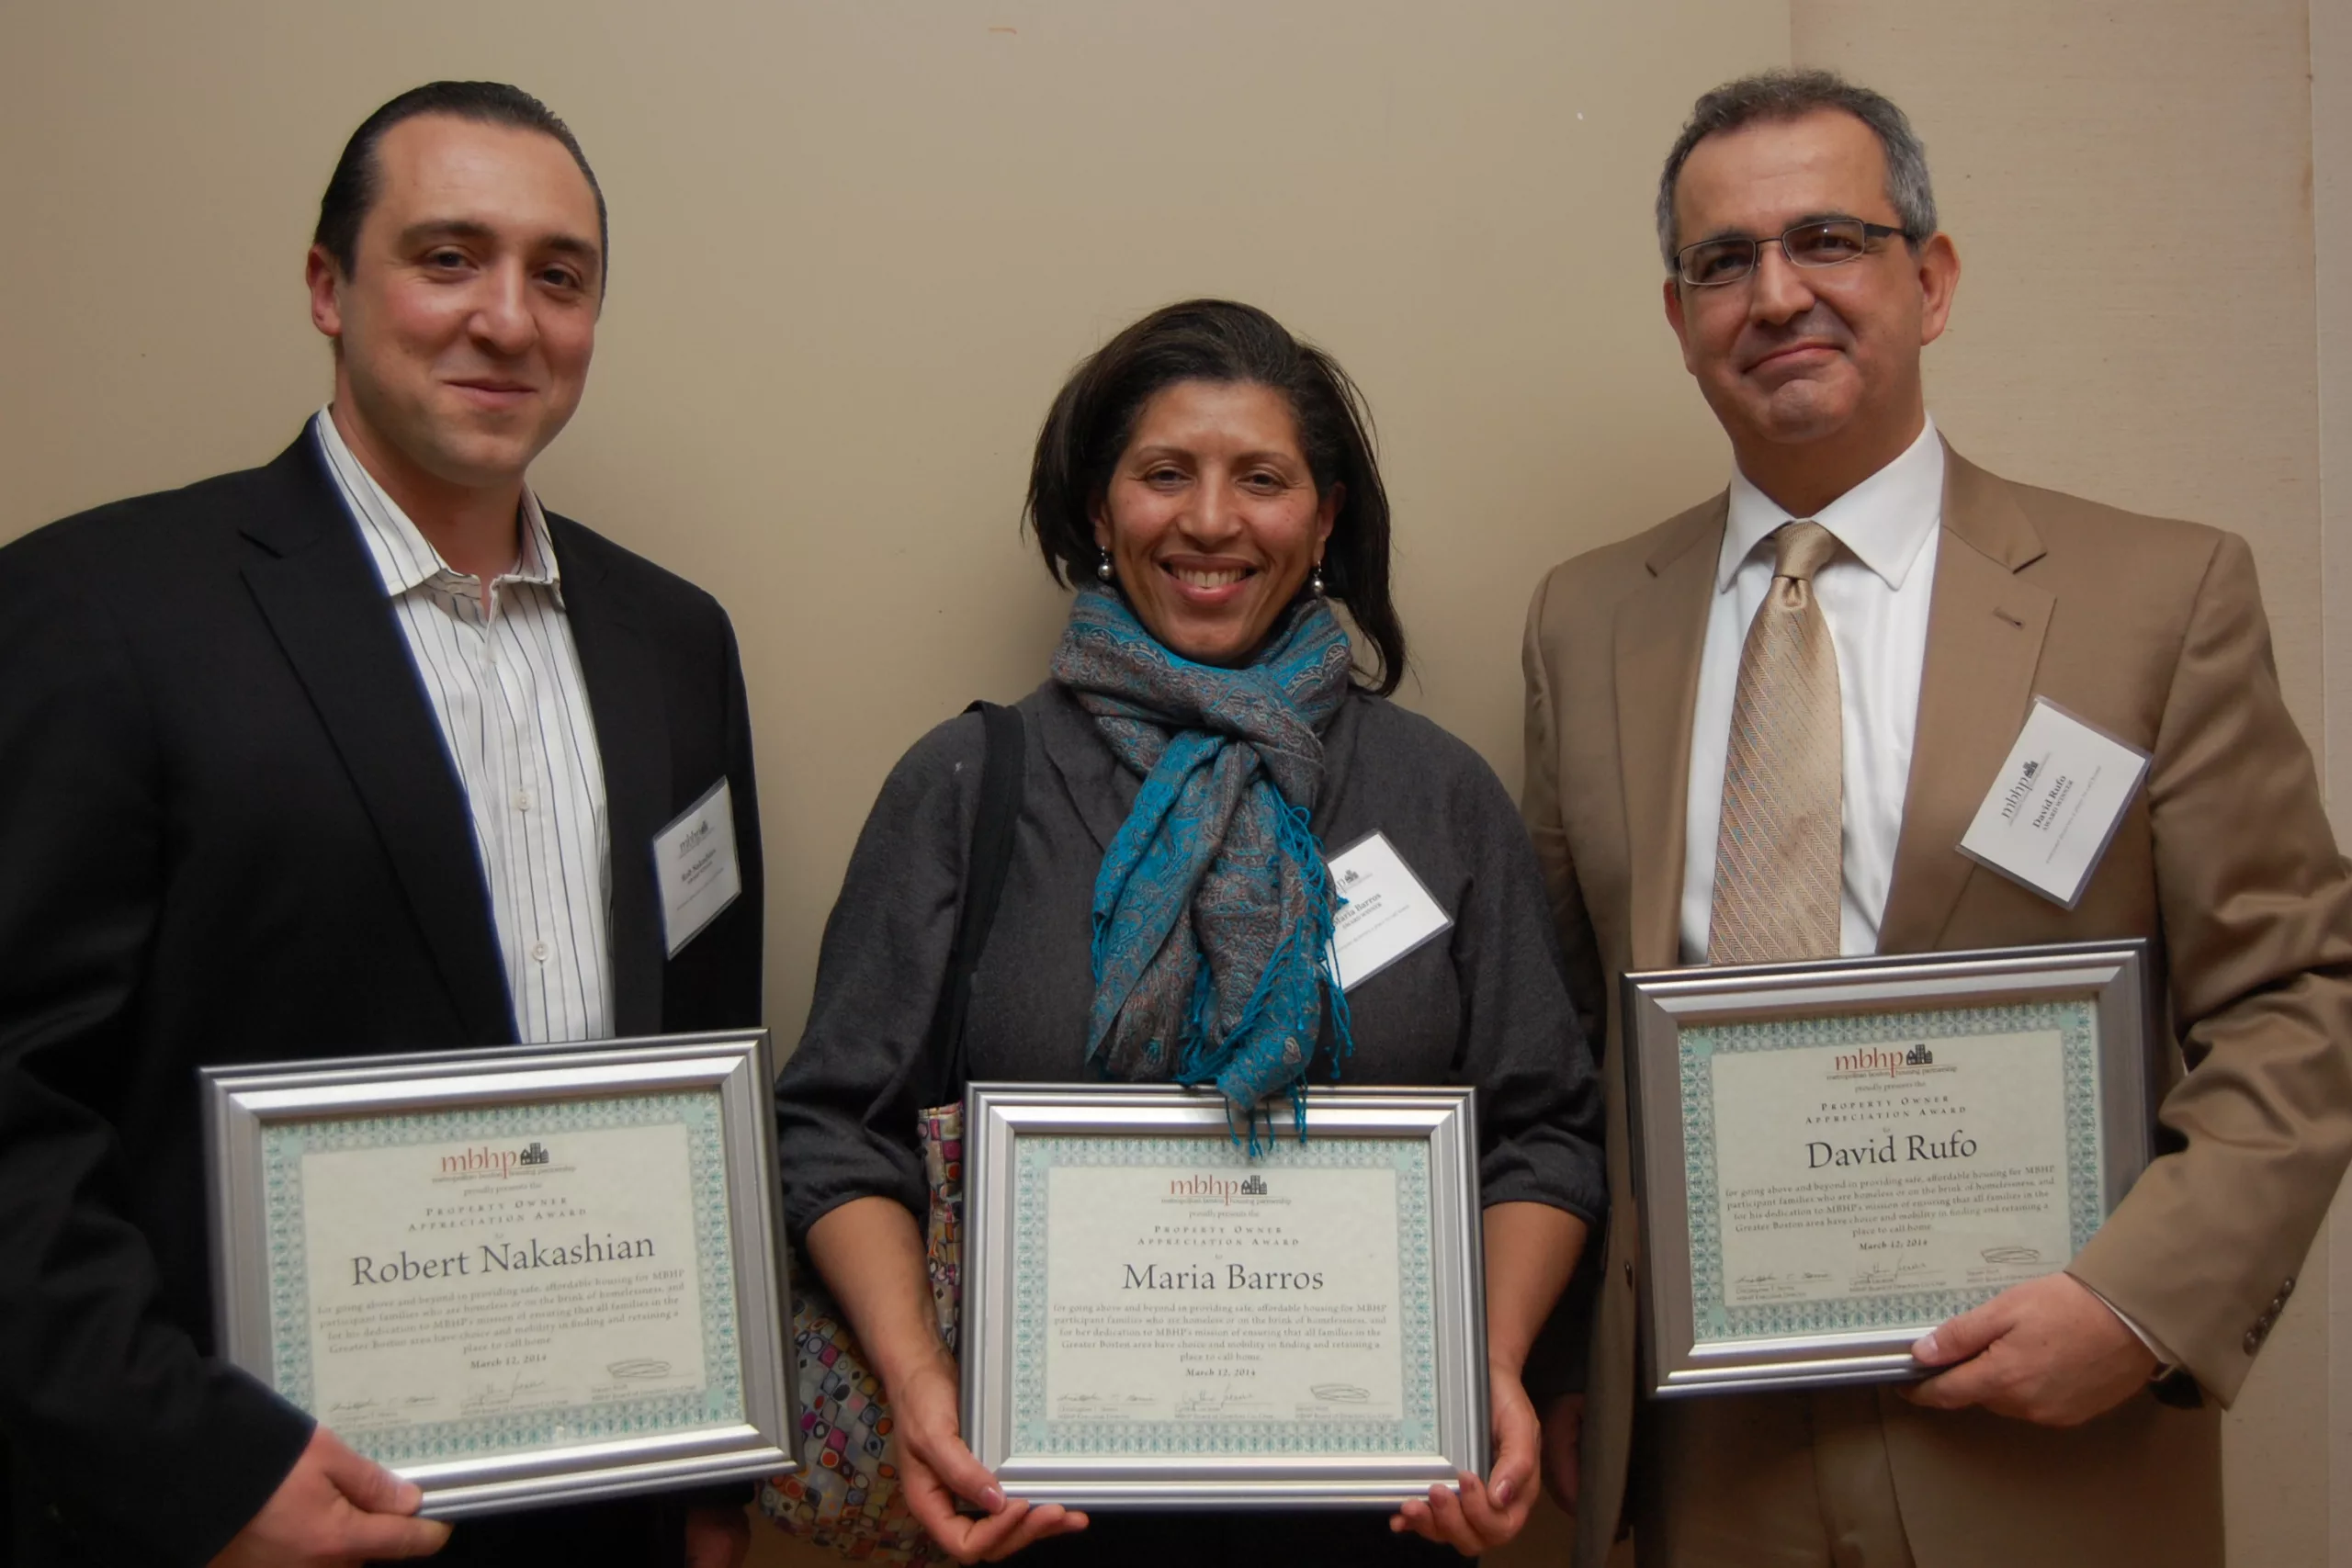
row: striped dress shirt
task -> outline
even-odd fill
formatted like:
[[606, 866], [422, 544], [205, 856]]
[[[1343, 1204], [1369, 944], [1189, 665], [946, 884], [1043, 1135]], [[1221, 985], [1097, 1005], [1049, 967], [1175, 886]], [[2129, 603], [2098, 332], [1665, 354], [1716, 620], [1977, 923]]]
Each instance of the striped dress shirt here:
[[523, 491], [519, 557], [514, 568], [492, 581], [487, 615], [479, 577], [455, 571], [349, 450], [327, 409], [313, 420], [314, 434], [383, 585], [468, 802], [518, 1032], [524, 1043], [600, 1039], [612, 1034], [612, 968], [608, 926], [610, 898], [605, 789], [593, 716], [563, 604], [560, 570], [542, 508], [527, 487]]

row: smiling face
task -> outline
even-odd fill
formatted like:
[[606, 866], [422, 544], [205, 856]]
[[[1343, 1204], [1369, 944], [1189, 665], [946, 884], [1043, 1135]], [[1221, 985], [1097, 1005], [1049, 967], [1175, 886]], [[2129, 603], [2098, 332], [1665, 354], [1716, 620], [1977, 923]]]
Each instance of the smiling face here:
[[313, 247], [307, 265], [314, 325], [338, 344], [335, 400], [339, 418], [362, 457], [393, 493], [476, 492], [518, 487], [526, 468], [572, 416], [584, 387], [600, 302], [602, 260], [595, 196], [565, 147], [544, 132], [426, 114], [393, 125], [375, 149], [376, 193], [357, 235], [353, 269], [346, 277], [322, 247]]
[[[1775, 472], [1810, 466], [1849, 486], [1900, 453], [1923, 427], [1920, 349], [1941, 333], [1957, 278], [1959, 263], [1949, 240], [1939, 233], [1914, 249], [1895, 237], [1858, 260], [1829, 267], [1795, 267], [1777, 243], [1760, 245], [1756, 270], [1746, 281], [1699, 288], [1668, 278], [1664, 302], [1688, 368], [1733, 442], [1744, 471], [1770, 491]], [[1807, 220], [1838, 216], [1896, 227], [1901, 221], [1886, 194], [1885, 155], [1865, 123], [1841, 110], [1823, 109], [1792, 119], [1758, 121], [1700, 141], [1680, 171], [1675, 193], [1678, 245], [1726, 235], [1767, 239]]]
[[1111, 554], [1116, 579], [1139, 620], [1166, 648], [1197, 662], [1227, 666], [1247, 663], [1320, 558], [1342, 498], [1339, 487], [1319, 497], [1285, 396], [1260, 383], [1184, 380], [1162, 389], [1145, 404], [1094, 516], [1095, 541]]

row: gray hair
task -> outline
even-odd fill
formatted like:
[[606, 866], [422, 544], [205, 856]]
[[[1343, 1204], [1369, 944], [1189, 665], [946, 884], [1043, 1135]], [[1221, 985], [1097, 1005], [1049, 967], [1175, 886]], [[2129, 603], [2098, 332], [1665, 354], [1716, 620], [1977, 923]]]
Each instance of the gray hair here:
[[1938, 231], [1937, 213], [1924, 148], [1902, 110], [1881, 94], [1848, 82], [1833, 72], [1815, 69], [1776, 69], [1747, 75], [1718, 86], [1700, 97], [1664, 164], [1657, 198], [1656, 218], [1660, 252], [1669, 273], [1677, 266], [1675, 197], [1679, 176], [1690, 152], [1704, 138], [1735, 130], [1754, 121], [1789, 120], [1823, 108], [1843, 111], [1862, 121], [1879, 140], [1886, 164], [1885, 195], [1898, 216], [1906, 242], [1915, 247]]

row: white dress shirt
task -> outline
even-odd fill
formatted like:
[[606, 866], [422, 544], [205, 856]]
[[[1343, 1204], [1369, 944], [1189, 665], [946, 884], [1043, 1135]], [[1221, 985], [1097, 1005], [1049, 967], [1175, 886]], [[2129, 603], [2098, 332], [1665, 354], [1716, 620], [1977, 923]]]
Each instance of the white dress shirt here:
[[605, 786], [593, 717], [562, 598], [560, 572], [543, 511], [526, 486], [523, 493], [519, 558], [491, 583], [487, 614], [480, 578], [454, 570], [349, 450], [327, 409], [313, 421], [314, 434], [388, 595], [468, 802], [519, 1036], [526, 1043], [610, 1038], [613, 1031]]
[[[1843, 742], [1841, 955], [1872, 954], [1889, 889], [1912, 757], [1941, 514], [1946, 455], [1931, 418], [1909, 448], [1813, 517], [1835, 536], [1841, 547], [1813, 581], [1831, 637], [1838, 672]], [[1687, 845], [1680, 914], [1680, 947], [1684, 963], [1705, 963], [1729, 733], [1742, 650], [1750, 623], [1770, 587], [1775, 552], [1766, 538], [1792, 516], [1735, 471], [1698, 677], [1686, 810]]]

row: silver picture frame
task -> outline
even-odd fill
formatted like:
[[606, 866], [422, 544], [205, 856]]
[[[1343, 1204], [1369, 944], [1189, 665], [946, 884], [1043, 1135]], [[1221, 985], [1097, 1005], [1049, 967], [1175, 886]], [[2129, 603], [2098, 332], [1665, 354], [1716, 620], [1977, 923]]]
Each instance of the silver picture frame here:
[[[1623, 976], [1621, 999], [1630, 1099], [1631, 1161], [1641, 1234], [1638, 1305], [1645, 1385], [1654, 1396], [1668, 1397], [1906, 1380], [1922, 1376], [1909, 1346], [1948, 1314], [1858, 1327], [1700, 1335], [1694, 1235], [1721, 1236], [1723, 1209], [1693, 1217], [1690, 1172], [1712, 1170], [1713, 1157], [1693, 1163], [1690, 1132], [1708, 1097], [1686, 1072], [1685, 1032], [1749, 1026], [1872, 1029], [1876, 1021], [1919, 1015], [1950, 1021], [1951, 1038], [1992, 1037], [2017, 1010], [2042, 1004], [2087, 1003], [2097, 1089], [2075, 1098], [2092, 1101], [2098, 1148], [2067, 1175], [2079, 1247], [2083, 1216], [2095, 1227], [2119, 1203], [2153, 1156], [2151, 1087], [2155, 1060], [2146, 942], [2132, 941], [1634, 973]], [[1804, 1314], [1748, 1312], [1748, 1319]]]
[[580, 1115], [580, 1102], [708, 1094], [716, 1103], [694, 1108], [723, 1169], [728, 1242], [707, 1256], [725, 1257], [733, 1285], [731, 1359], [741, 1396], [734, 1417], [689, 1427], [527, 1444], [385, 1462], [424, 1492], [423, 1513], [440, 1519], [765, 1476], [792, 1471], [798, 1422], [786, 1322], [790, 1299], [775, 1176], [770, 1039], [763, 1029], [580, 1043], [490, 1048], [205, 1068], [202, 1077], [211, 1220], [217, 1346], [225, 1359], [283, 1393], [277, 1348], [309, 1333], [308, 1314], [289, 1304], [273, 1279], [273, 1213], [282, 1227], [288, 1213], [288, 1168], [271, 1169], [265, 1145], [275, 1128], [303, 1137], [338, 1126], [390, 1127], [397, 1144], [401, 1119], [533, 1112]]
[[[964, 1154], [967, 1202], [961, 1332], [964, 1436], [1008, 1496], [1087, 1508], [1388, 1507], [1488, 1468], [1489, 1438], [1475, 1091], [1467, 1089], [1316, 1088], [1306, 1095], [1306, 1150], [1367, 1138], [1426, 1147], [1429, 1367], [1434, 1371], [1433, 1441], [1407, 1451], [1319, 1451], [1269, 1440], [1247, 1451], [1124, 1452], [1113, 1442], [1088, 1452], [1026, 1449], [1016, 1435], [1016, 1336], [1040, 1327], [1022, 1323], [1017, 1306], [1016, 1166], [1024, 1139], [1197, 1140], [1205, 1158], [1238, 1158], [1221, 1095], [1156, 1086], [1067, 1087], [974, 1083], [967, 1098]], [[1270, 1105], [1278, 1152], [1296, 1150], [1288, 1104]]]

